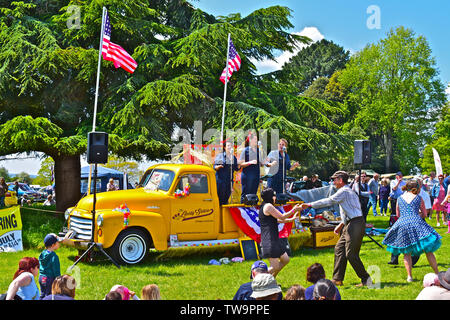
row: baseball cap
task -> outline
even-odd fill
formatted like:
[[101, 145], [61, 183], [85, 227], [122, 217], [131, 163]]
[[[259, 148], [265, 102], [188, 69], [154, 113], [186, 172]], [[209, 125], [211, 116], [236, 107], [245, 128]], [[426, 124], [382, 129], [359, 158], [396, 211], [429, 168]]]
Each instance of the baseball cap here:
[[[252, 271], [258, 268], [263, 269], [267, 272], [268, 272], [268, 268], [267, 264], [263, 261], [259, 260], [252, 264], [251, 271]], [[253, 279], [252, 272], [251, 272], [250, 277], [250, 279]]]
[[44, 239], [44, 244], [46, 247], [50, 247], [51, 246], [55, 243], [60, 241], [60, 239], [56, 234], [52, 233], [51, 234], [47, 234]]
[[252, 282], [252, 289], [253, 291], [251, 295], [252, 298], [257, 298], [266, 297], [276, 293], [280, 293], [281, 289], [272, 274], [268, 273], [261, 273], [256, 275]]
[[402, 172], [400, 171], [399, 170], [396, 174], [396, 175], [403, 176]]

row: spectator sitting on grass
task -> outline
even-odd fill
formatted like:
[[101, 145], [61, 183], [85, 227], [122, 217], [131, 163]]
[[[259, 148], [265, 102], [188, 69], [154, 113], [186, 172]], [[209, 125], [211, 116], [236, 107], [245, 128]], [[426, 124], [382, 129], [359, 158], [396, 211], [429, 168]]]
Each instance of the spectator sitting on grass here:
[[161, 300], [160, 292], [159, 287], [155, 284], [149, 284], [151, 285], [146, 285], [142, 290], [142, 295], [141, 293], [142, 300]]
[[69, 275], [63, 275], [55, 278], [52, 284], [51, 294], [46, 296], [41, 300], [74, 300], [75, 295], [76, 283], [75, 279]]
[[111, 291], [105, 296], [104, 300], [122, 300], [122, 296], [119, 292], [115, 291]]
[[6, 300], [39, 300], [39, 290], [35, 282], [35, 277], [39, 276], [39, 260], [35, 258], [31, 257], [23, 257], [19, 262], [19, 266], [18, 270], [14, 274], [13, 280], [9, 286], [6, 296]]
[[437, 282], [434, 277], [430, 277], [430, 279], [426, 278], [430, 276], [427, 274], [424, 278], [424, 288], [419, 294], [416, 298], [416, 300], [450, 300], [450, 268], [443, 272], [439, 272], [437, 276]]
[[302, 286], [297, 284], [293, 284], [288, 290], [285, 297], [285, 300], [305, 300], [305, 288]]
[[[250, 296], [253, 293], [252, 286], [252, 281], [245, 283], [240, 286], [233, 298], [233, 300], [256, 300]], [[263, 261], [259, 260], [252, 264], [251, 270], [250, 279], [254, 279], [258, 274], [263, 273], [268, 273], [268, 267], [266, 263]], [[279, 295], [279, 300], [281, 300], [282, 294]]]
[[122, 300], [141, 300], [136, 296], [135, 292], [130, 290], [126, 287], [122, 285], [114, 285], [111, 289], [110, 291], [115, 291], [122, 295]]
[[269, 273], [261, 273], [256, 275], [252, 282], [252, 289], [253, 291], [251, 295], [252, 298], [255, 298], [255, 300], [278, 300], [281, 292], [281, 289], [273, 275]]
[[44, 201], [43, 206], [51, 206], [56, 204], [57, 203], [53, 200], [53, 196], [52, 195], [48, 195], [47, 198], [47, 199], [48, 200]]
[[316, 282], [316, 283], [314, 287], [313, 294], [313, 300], [336, 300], [336, 295], [337, 291], [336, 287], [332, 281], [328, 279], [321, 279]]
[[[307, 270], [307, 281], [312, 283], [314, 284], [305, 289], [305, 300], [312, 300], [313, 298], [313, 293], [315, 285], [316, 284], [318, 280], [326, 278], [325, 271], [323, 267], [320, 263], [314, 263], [314, 264], [308, 267]], [[336, 287], [336, 300], [341, 300], [341, 297], [338, 289]]]

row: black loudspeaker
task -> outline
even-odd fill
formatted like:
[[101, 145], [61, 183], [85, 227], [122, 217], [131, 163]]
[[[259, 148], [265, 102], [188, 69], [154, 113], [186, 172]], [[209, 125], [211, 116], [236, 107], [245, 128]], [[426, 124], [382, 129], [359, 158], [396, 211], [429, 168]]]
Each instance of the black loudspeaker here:
[[255, 194], [246, 194], [244, 198], [244, 204], [247, 205], [251, 205], [253, 206], [258, 204], [259, 199], [257, 195]]
[[97, 163], [106, 164], [108, 161], [108, 134], [103, 132], [88, 132], [87, 159], [88, 164], [99, 164]]
[[289, 198], [287, 194], [281, 193], [282, 194], [277, 194], [276, 197], [276, 203], [282, 205], [286, 204], [289, 200]]
[[354, 164], [370, 164], [371, 162], [371, 141], [367, 140], [355, 140], [354, 143]]

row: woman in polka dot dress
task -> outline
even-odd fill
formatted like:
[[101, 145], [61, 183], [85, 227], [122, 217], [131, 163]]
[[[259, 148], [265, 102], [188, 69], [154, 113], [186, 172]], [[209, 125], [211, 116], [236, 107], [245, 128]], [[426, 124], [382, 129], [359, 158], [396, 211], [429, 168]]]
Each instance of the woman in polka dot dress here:
[[434, 253], [441, 245], [441, 236], [424, 220], [427, 214], [424, 202], [418, 194], [420, 190], [417, 180], [409, 180], [402, 189], [405, 193], [398, 199], [396, 211], [399, 218], [387, 233], [383, 241], [388, 251], [395, 255], [404, 254], [404, 262], [408, 277], [406, 281], [413, 282], [412, 269], [411, 254], [415, 256], [425, 253], [429, 263], [436, 274], [439, 273]]

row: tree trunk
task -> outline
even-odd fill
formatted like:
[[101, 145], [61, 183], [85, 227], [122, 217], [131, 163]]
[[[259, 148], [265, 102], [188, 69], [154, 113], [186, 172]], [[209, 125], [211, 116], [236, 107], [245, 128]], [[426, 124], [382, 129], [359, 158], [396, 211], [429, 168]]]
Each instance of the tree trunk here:
[[69, 207], [73, 206], [80, 200], [81, 196], [80, 187], [81, 180], [80, 178], [81, 172], [80, 155], [69, 156], [63, 155], [61, 156], [52, 156], [55, 162], [55, 185], [56, 207], [57, 211], [65, 211]]
[[385, 165], [385, 169], [387, 173], [391, 173], [393, 160], [393, 148], [392, 133], [389, 131], [383, 134], [384, 143], [386, 154]]

